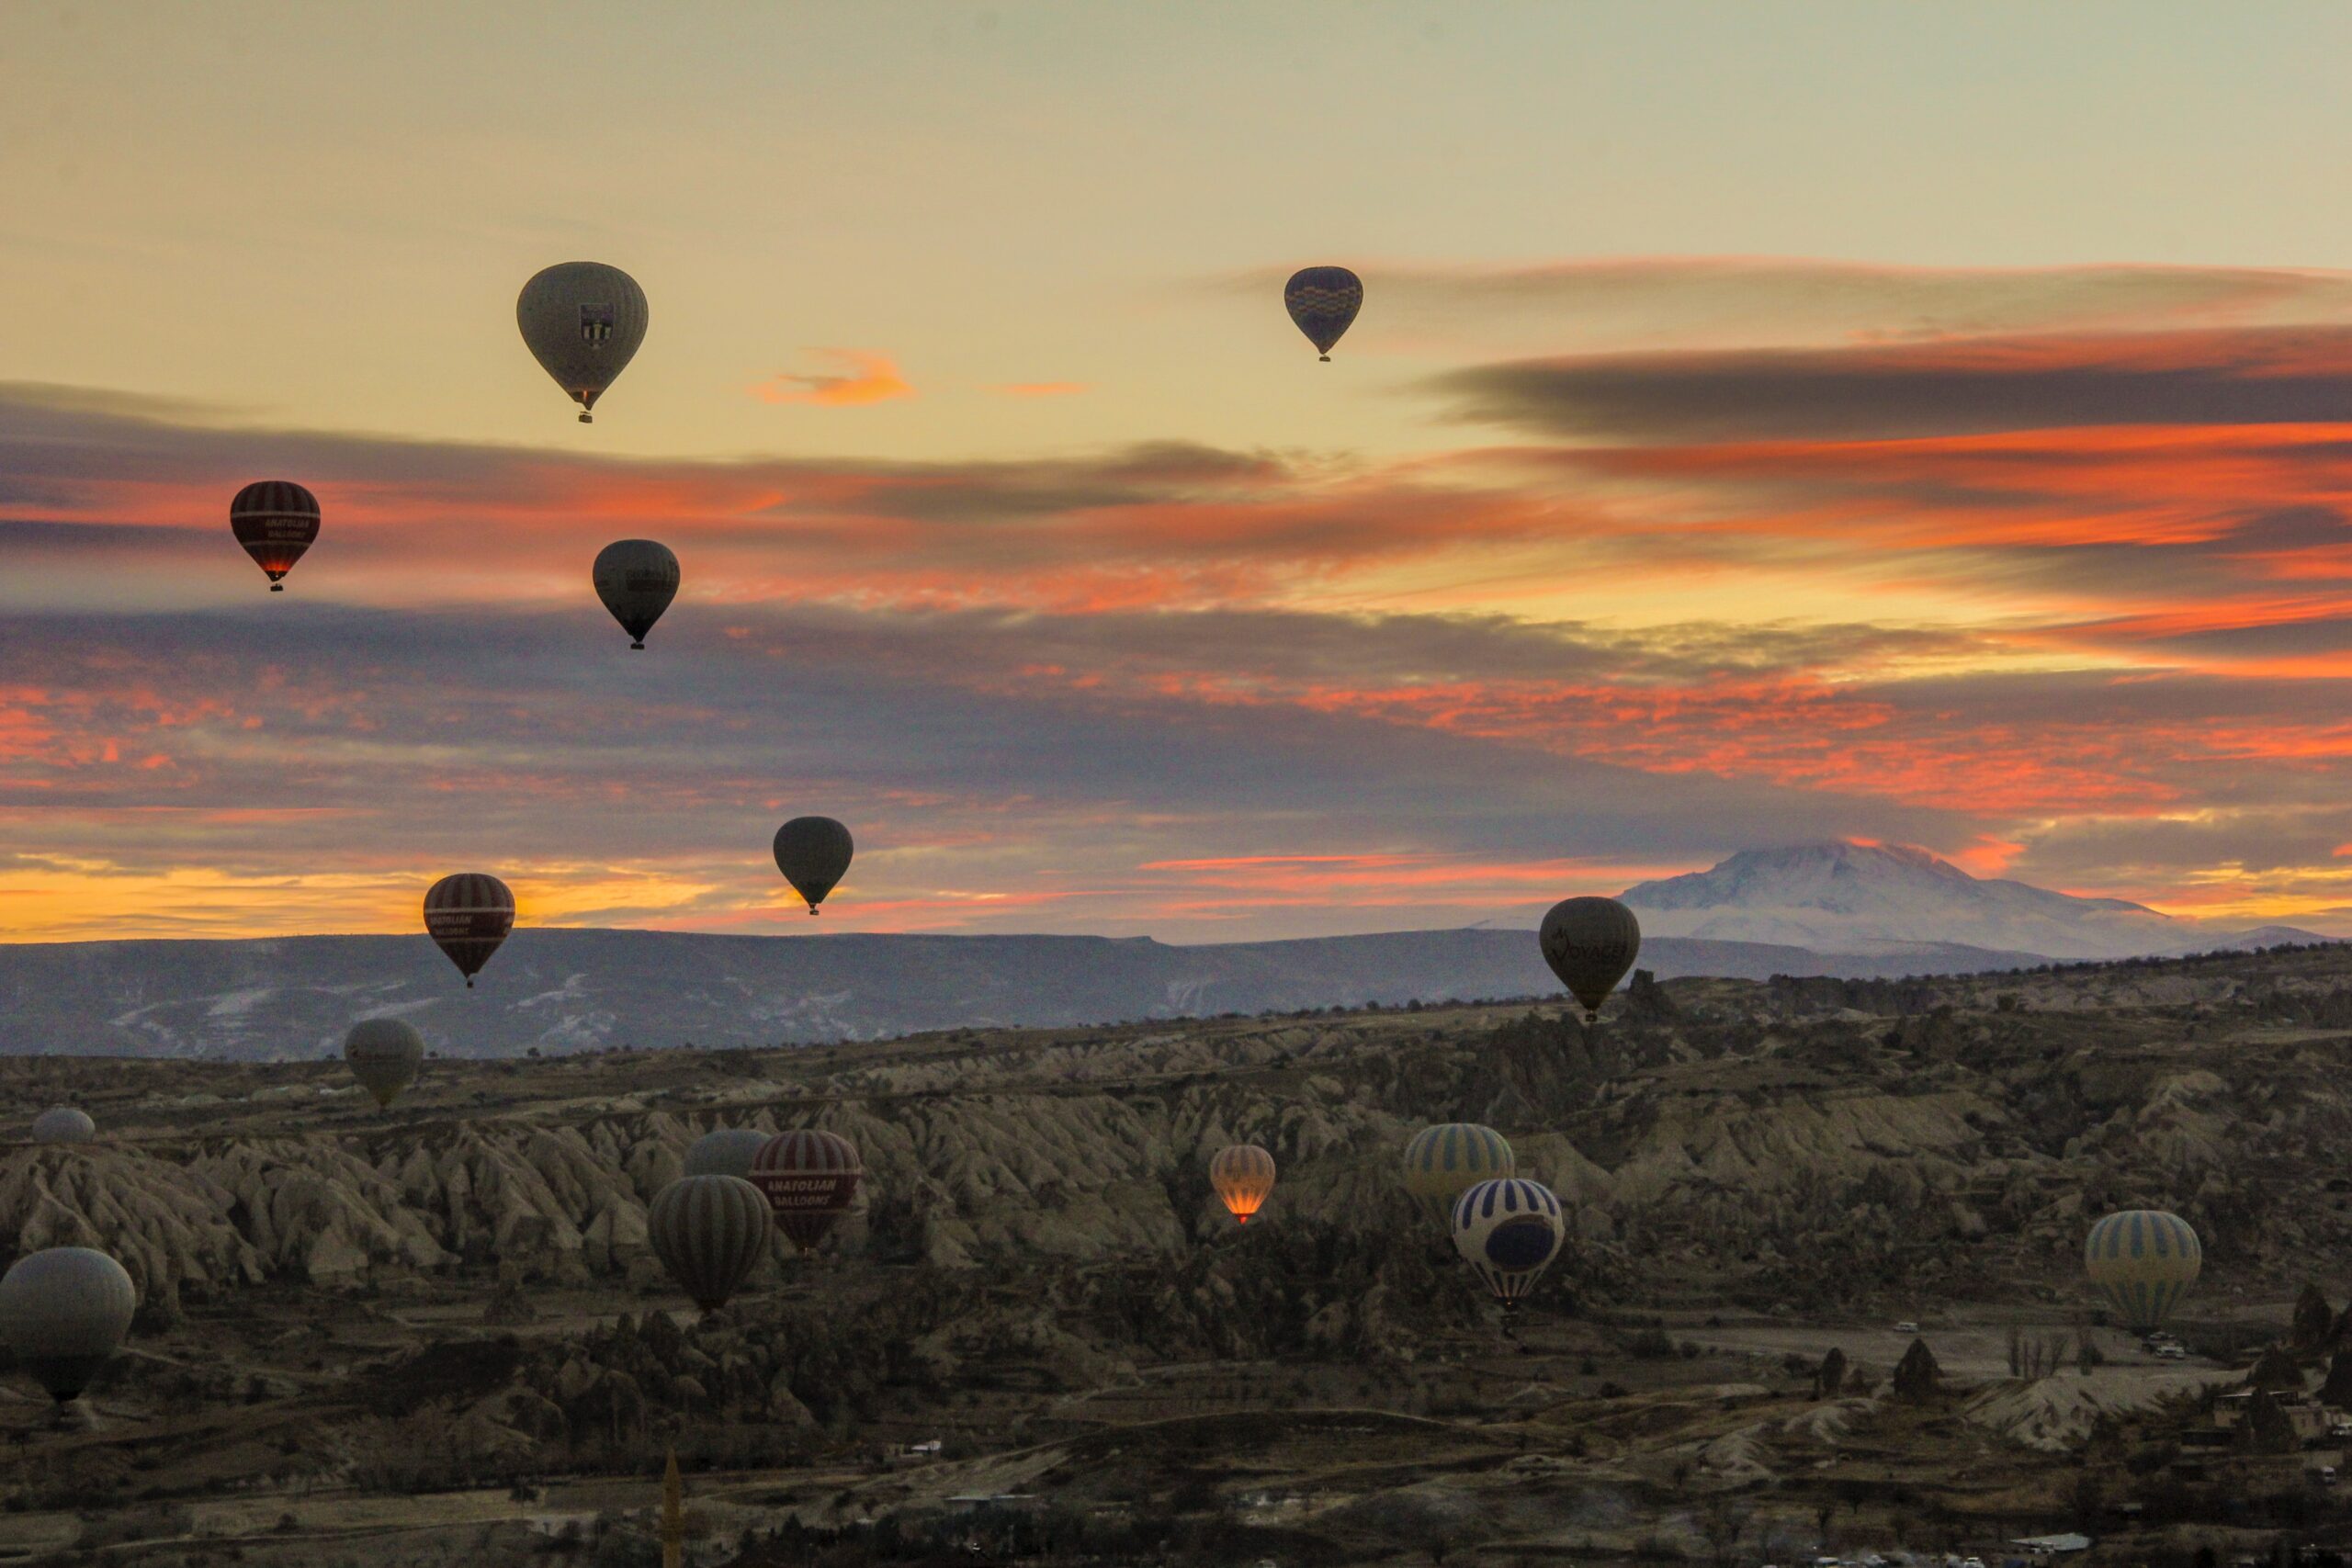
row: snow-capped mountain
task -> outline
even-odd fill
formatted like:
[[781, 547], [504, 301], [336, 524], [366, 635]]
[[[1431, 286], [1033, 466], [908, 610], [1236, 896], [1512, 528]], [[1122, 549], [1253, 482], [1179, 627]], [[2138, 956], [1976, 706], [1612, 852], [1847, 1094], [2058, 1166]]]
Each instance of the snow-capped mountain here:
[[[1924, 944], [1961, 944], [2072, 960], [2174, 953], [2238, 945], [2248, 933], [2212, 931], [2129, 901], [2069, 895], [2005, 879], [1981, 879], [1920, 849], [1838, 842], [1741, 852], [1707, 871], [1639, 884], [1621, 896], [1637, 913], [1645, 935], [1784, 944], [1817, 950], [1894, 954]], [[2324, 939], [2286, 927], [2264, 927], [2263, 944]]]

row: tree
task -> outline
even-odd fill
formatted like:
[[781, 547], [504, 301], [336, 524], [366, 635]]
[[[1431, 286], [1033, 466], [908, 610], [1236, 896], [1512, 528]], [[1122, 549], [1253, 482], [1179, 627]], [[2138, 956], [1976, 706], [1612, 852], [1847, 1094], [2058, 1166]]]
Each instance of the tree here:
[[2241, 1441], [2256, 1452], [2277, 1454], [2292, 1452], [2297, 1445], [2296, 1435], [2290, 1419], [2268, 1390], [2258, 1388], [2250, 1402], [2247, 1415], [2241, 1430]]
[[2274, 1344], [2263, 1352], [2249, 1375], [2249, 1384], [2257, 1390], [2301, 1392], [2303, 1386], [2303, 1374], [2291, 1355], [2282, 1347]]
[[2307, 1281], [2302, 1289], [2294, 1310], [2290, 1343], [2296, 1351], [2307, 1354], [2319, 1349], [2328, 1341], [2334, 1325], [2334, 1315], [2324, 1294], [2316, 1283]]
[[1937, 1391], [1940, 1374], [1939, 1365], [1923, 1339], [1915, 1339], [1898, 1364], [1893, 1375], [1892, 1389], [1898, 1398], [1912, 1402], [1920, 1402], [1932, 1398]]
[[1814, 1397], [1837, 1399], [1844, 1383], [1848, 1371], [1848, 1361], [1841, 1348], [1833, 1347], [1825, 1357], [1815, 1375]]
[[2352, 1408], [2352, 1350], [2339, 1348], [2332, 1356], [2327, 1374], [2318, 1394], [2322, 1403], [2342, 1408]]
[[1709, 1549], [1712, 1561], [1716, 1568], [1728, 1568], [1736, 1561], [1738, 1545], [1747, 1528], [1751, 1516], [1749, 1509], [1725, 1495], [1719, 1494], [1711, 1497], [1701, 1516], [1700, 1531]]

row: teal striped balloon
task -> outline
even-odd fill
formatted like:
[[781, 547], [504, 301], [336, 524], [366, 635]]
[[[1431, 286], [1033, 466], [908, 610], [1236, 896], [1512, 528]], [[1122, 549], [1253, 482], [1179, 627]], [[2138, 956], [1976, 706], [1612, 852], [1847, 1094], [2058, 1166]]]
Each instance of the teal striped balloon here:
[[1402, 1158], [1406, 1189], [1434, 1222], [1448, 1224], [1454, 1201], [1469, 1188], [1482, 1181], [1515, 1175], [1514, 1151], [1501, 1134], [1490, 1128], [1471, 1123], [1450, 1123], [1426, 1127], [1408, 1143]]
[[2202, 1247], [2194, 1230], [2176, 1214], [2156, 1211], [2124, 1211], [2108, 1215], [2092, 1225], [2084, 1252], [2090, 1284], [2105, 1303], [2134, 1331], [2145, 1332], [2160, 1325], [2179, 1303], [2200, 1273]]

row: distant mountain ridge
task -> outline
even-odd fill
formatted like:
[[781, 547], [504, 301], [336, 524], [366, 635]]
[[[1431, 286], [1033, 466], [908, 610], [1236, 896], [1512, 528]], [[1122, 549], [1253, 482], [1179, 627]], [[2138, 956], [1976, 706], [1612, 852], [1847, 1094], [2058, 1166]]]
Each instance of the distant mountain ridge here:
[[[364, 1015], [405, 1017], [444, 1055], [482, 1058], [613, 1046], [720, 1045], [882, 1038], [925, 1030], [1021, 1024], [1052, 1026], [1221, 1013], [1561, 994], [1529, 931], [1472, 929], [1193, 946], [1074, 936], [843, 935], [755, 937], [623, 931], [524, 929], [512, 937], [469, 992], [423, 936], [327, 936], [237, 941], [158, 941], [0, 945], [0, 1055], [52, 1054], [296, 1059], [334, 1055], [350, 1023]], [[1945, 945], [1880, 956], [1668, 937], [1646, 940], [1640, 963], [1665, 978], [1704, 974], [1761, 980], [1776, 974], [1872, 976], [2024, 967], [2039, 956]]]
[[[877, 1039], [935, 1029], [1081, 1025], [1188, 1016], [1561, 995], [1528, 930], [1468, 929], [1190, 946], [1092, 937], [849, 934], [763, 937], [606, 930], [524, 929], [508, 941], [470, 993], [423, 935], [0, 945], [0, 1055], [98, 1054], [266, 1060], [334, 1055], [352, 1021], [371, 1015], [405, 1017], [445, 1055], [492, 1057], [633, 1045], [723, 1045]], [[1703, 975], [1762, 980], [1775, 975], [1878, 977], [2021, 969], [2045, 963], [2328, 940], [2285, 926], [2215, 934], [2122, 900], [2082, 898], [2006, 881], [1977, 879], [1922, 851], [1837, 844], [1741, 852], [1705, 872], [1641, 884], [1623, 894], [1645, 927], [1640, 965], [1665, 978]]]
[[1983, 879], [1917, 848], [1835, 842], [1740, 852], [1707, 871], [1637, 884], [1620, 897], [1639, 917], [1645, 935], [1780, 944], [1814, 950], [1895, 957], [1924, 948], [1957, 944], [2069, 961], [2171, 954], [2245, 944], [2266, 945], [2329, 940], [2291, 927], [2267, 926], [2252, 932], [2217, 932], [2126, 900], [2068, 895], [2007, 879]]

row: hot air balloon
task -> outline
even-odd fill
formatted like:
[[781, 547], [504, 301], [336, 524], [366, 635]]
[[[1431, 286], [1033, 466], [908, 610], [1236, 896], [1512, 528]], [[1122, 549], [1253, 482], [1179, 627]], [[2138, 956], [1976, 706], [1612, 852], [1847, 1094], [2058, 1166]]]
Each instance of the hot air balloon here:
[[1351, 270], [1340, 266], [1311, 266], [1295, 273], [1284, 286], [1283, 301], [1293, 321], [1317, 349], [1322, 360], [1329, 362], [1331, 349], [1355, 319], [1363, 302], [1363, 283]]
[[688, 1146], [684, 1158], [684, 1173], [687, 1176], [726, 1175], [748, 1179], [756, 1155], [770, 1140], [771, 1134], [755, 1129], [720, 1128], [700, 1136]]
[[76, 1108], [59, 1106], [45, 1111], [35, 1119], [31, 1126], [31, 1135], [34, 1143], [44, 1145], [85, 1143], [94, 1140], [96, 1131], [96, 1123], [88, 1114]]
[[646, 634], [671, 604], [680, 585], [681, 574], [677, 558], [668, 547], [653, 540], [629, 539], [608, 544], [595, 558], [592, 573], [594, 588], [601, 601], [630, 637], [632, 649], [642, 649]]
[[271, 592], [283, 592], [281, 581], [318, 536], [322, 513], [314, 495], [302, 485], [284, 480], [265, 480], [245, 485], [232, 500], [229, 517], [235, 538], [268, 577]]
[[674, 1278], [698, 1307], [707, 1312], [722, 1306], [766, 1253], [773, 1228], [769, 1201], [746, 1179], [732, 1175], [689, 1175], [660, 1190], [648, 1210], [649, 1240]]
[[773, 847], [776, 864], [791, 886], [805, 900], [812, 916], [849, 867], [854, 848], [848, 828], [833, 818], [813, 816], [792, 818], [777, 829]]
[[2201, 1246], [2194, 1229], [2175, 1214], [2157, 1211], [2128, 1211], [2109, 1214], [2092, 1225], [2085, 1249], [2086, 1269], [2093, 1289], [2132, 1330], [2143, 1333], [2159, 1326], [2182, 1300], [2201, 1271]]
[[347, 1032], [344, 1054], [355, 1078], [376, 1100], [380, 1109], [386, 1109], [415, 1080], [424, 1058], [425, 1043], [417, 1030], [403, 1021], [392, 1018], [375, 1018], [359, 1021]]
[[525, 342], [540, 365], [582, 408], [580, 423], [593, 423], [593, 405], [637, 353], [648, 326], [648, 304], [642, 289], [625, 272], [600, 263], [572, 262], [551, 266], [534, 276], [524, 287], [517, 303], [517, 321]]
[[1506, 1178], [1480, 1182], [1465, 1190], [1454, 1204], [1451, 1224], [1456, 1251], [1482, 1278], [1508, 1313], [1531, 1291], [1562, 1247], [1566, 1229], [1558, 1200], [1548, 1189], [1532, 1180]]
[[56, 1403], [61, 1424], [74, 1420], [69, 1408], [120, 1346], [137, 1308], [137, 1291], [124, 1268], [106, 1253], [79, 1247], [44, 1249], [20, 1258], [0, 1280], [0, 1338]]
[[499, 878], [484, 874], [458, 874], [444, 877], [428, 891], [423, 907], [427, 933], [465, 976], [469, 989], [473, 987], [473, 978], [498, 949], [513, 928], [516, 909], [512, 893]]
[[1588, 1021], [1593, 1021], [1611, 992], [1633, 966], [1640, 948], [1640, 927], [1631, 909], [1614, 898], [1584, 897], [1563, 899], [1550, 909], [1542, 921], [1538, 939], [1547, 964], [1586, 1010]]
[[1261, 1209], [1276, 1182], [1275, 1161], [1269, 1152], [1254, 1144], [1224, 1147], [1211, 1159], [1210, 1181], [1238, 1224], [1244, 1224]]
[[750, 1180], [766, 1196], [778, 1228], [803, 1251], [814, 1247], [851, 1207], [864, 1171], [857, 1149], [849, 1140], [822, 1129], [799, 1129], [782, 1133], [768, 1140], [754, 1157]]
[[1437, 1224], [1448, 1223], [1455, 1201], [1470, 1187], [1481, 1181], [1512, 1175], [1515, 1168], [1513, 1151], [1501, 1134], [1486, 1126], [1464, 1123], [1450, 1123], [1426, 1127], [1408, 1143], [1403, 1157], [1405, 1189]]

